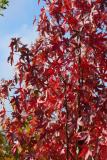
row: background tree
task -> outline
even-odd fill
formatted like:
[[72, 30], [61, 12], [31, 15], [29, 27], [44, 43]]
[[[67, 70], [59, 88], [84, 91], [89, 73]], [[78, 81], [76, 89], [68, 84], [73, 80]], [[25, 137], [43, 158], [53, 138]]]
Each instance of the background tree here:
[[0, 131], [0, 160], [14, 160], [14, 157], [12, 156], [11, 149], [7, 141], [4, 133]]
[[[71, 1], [67, 0], [46, 0], [45, 5], [41, 10], [40, 18], [38, 24], [39, 37], [36, 41], [30, 48], [22, 43], [19, 38], [13, 38], [10, 45], [11, 51], [8, 61], [13, 65], [14, 54], [19, 53], [19, 59], [16, 65], [16, 73], [12, 81], [4, 81], [1, 85], [1, 99], [8, 99], [13, 109], [12, 118], [8, 119], [5, 116], [5, 109], [1, 110], [1, 115], [3, 118], [3, 127], [7, 132], [7, 137], [12, 147], [12, 151], [20, 159], [53, 160], [94, 160], [105, 160], [107, 156], [107, 89], [106, 85], [107, 81], [107, 48], [106, 44], [107, 36], [107, 32], [106, 28], [107, 22], [106, 18], [107, 6], [106, 1], [102, 0], [83, 0], [75, 0]], [[14, 94], [10, 96], [11, 89]]]
[[6, 9], [9, 4], [9, 1], [7, 0], [0, 0], [0, 15], [3, 15], [2, 12], [5, 8]]

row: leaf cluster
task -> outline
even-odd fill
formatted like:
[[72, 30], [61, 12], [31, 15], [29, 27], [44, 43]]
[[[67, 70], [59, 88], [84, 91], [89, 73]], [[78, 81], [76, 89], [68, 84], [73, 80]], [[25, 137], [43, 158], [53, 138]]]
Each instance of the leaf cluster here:
[[0, 0], [0, 15], [3, 16], [2, 11], [6, 9], [9, 4], [9, 1], [7, 0]]

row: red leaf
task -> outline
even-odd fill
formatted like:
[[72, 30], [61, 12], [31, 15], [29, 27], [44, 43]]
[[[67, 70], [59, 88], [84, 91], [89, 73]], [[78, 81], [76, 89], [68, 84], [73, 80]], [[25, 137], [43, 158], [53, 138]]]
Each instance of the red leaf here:
[[0, 117], [4, 117], [6, 112], [5, 108], [3, 106], [3, 108], [0, 112]]
[[40, 0], [38, 0], [38, 5], [40, 2]]
[[84, 146], [84, 147], [80, 153], [79, 156], [79, 158], [84, 158], [86, 154], [88, 151], [88, 146]]
[[100, 148], [100, 156], [101, 160], [106, 160], [107, 158], [107, 146], [106, 145], [102, 145]]

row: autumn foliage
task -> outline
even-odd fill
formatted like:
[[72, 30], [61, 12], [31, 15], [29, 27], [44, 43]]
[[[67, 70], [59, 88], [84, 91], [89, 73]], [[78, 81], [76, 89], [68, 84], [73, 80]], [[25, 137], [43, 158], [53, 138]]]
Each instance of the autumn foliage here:
[[[10, 44], [11, 52], [8, 58], [8, 62], [16, 67], [16, 72], [13, 80], [5, 81], [1, 83], [1, 91], [0, 95], [1, 99], [1, 103], [3, 103], [3, 99], [8, 99], [13, 110], [12, 117], [7, 118], [5, 112], [5, 108], [0, 112], [3, 126], [3, 128], [6, 132], [7, 139], [12, 146], [12, 151], [18, 160], [107, 160], [107, 46], [106, 42], [107, 38], [107, 2], [104, 0], [44, 0], [45, 5], [41, 10], [39, 21], [37, 22], [39, 35], [34, 44], [30, 47], [23, 44], [19, 38], [13, 38]], [[18, 52], [18, 60], [16, 64], [14, 64], [14, 57]]]
[[10, 148], [9, 144], [8, 144], [4, 134], [3, 132], [0, 132], [0, 160], [15, 160], [10, 150]]

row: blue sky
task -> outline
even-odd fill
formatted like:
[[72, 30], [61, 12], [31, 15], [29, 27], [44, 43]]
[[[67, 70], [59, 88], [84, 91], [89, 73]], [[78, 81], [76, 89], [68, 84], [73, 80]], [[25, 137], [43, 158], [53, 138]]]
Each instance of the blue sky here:
[[35, 40], [37, 36], [36, 28], [37, 27], [33, 26], [33, 20], [36, 14], [36, 16], [39, 14], [40, 8], [37, 3], [37, 0], [10, 0], [9, 7], [4, 11], [4, 15], [2, 18], [0, 15], [0, 79], [3, 78], [7, 79], [11, 78], [14, 72], [13, 68], [7, 62], [7, 58], [9, 55], [9, 47], [10, 39], [13, 37], [22, 37], [22, 41], [26, 43], [31, 44]]

